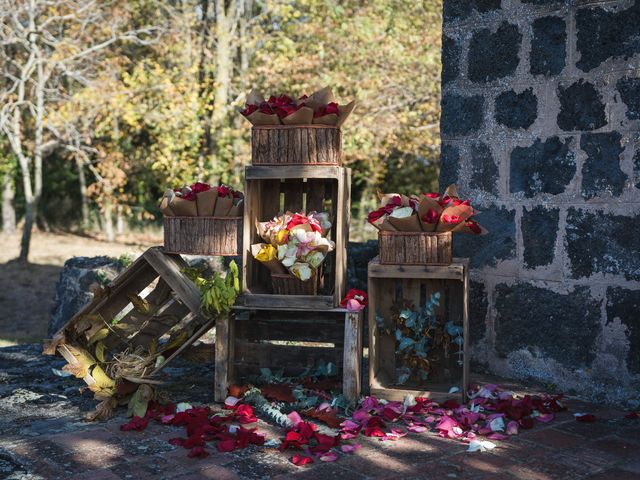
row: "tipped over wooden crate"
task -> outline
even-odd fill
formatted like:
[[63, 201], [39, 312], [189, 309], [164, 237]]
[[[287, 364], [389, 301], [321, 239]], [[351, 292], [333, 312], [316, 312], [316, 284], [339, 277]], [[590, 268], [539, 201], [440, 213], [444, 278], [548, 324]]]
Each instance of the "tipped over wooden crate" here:
[[[110, 284], [95, 291], [93, 300], [67, 322], [45, 347], [45, 354], [54, 354], [58, 351], [72, 366], [76, 360], [72, 350], [78, 346], [97, 358], [97, 347], [108, 362], [116, 355], [141, 349], [147, 354], [155, 355], [152, 350], [163, 353], [163, 359], [145, 372], [144, 378], [151, 378], [157, 373], [185, 348], [194, 342], [213, 326], [214, 320], [200, 314], [200, 294], [197, 288], [181, 271], [189, 265], [178, 255], [164, 253], [161, 247], [152, 247], [137, 259]], [[89, 370], [83, 379], [90, 386], [96, 382]], [[165, 346], [176, 344], [174, 348], [162, 349], [161, 340], [166, 340]]]

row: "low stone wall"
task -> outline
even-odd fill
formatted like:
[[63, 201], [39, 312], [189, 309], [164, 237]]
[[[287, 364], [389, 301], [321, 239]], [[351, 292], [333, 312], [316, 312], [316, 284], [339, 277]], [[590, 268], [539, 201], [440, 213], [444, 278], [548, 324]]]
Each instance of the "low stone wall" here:
[[455, 182], [482, 212], [478, 219], [491, 233], [482, 238], [459, 237], [454, 244], [454, 254], [472, 258], [472, 338], [474, 359], [498, 374], [523, 378], [532, 377], [584, 393], [616, 400], [637, 394], [640, 375], [640, 180], [640, 0], [597, 1], [591, 0], [444, 0], [441, 134], [442, 138], [441, 187]]

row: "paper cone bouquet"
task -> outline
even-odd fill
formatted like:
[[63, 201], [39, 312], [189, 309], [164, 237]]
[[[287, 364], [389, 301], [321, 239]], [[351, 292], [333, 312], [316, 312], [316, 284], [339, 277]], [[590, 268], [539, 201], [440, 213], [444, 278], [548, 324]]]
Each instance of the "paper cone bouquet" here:
[[368, 215], [368, 221], [379, 230], [388, 231], [417, 232], [441, 232], [466, 233], [480, 235], [486, 234], [487, 230], [471, 218], [477, 213], [470, 204], [469, 200], [460, 200], [455, 185], [450, 185], [442, 195], [438, 193], [426, 193], [408, 196], [393, 193], [381, 195], [381, 207]]
[[258, 222], [256, 226], [258, 234], [265, 242], [251, 245], [251, 252], [254, 258], [259, 261], [273, 273], [280, 274], [289, 273], [302, 281], [307, 281], [311, 278], [315, 278], [314, 274], [325, 259], [327, 254], [335, 248], [334, 242], [325, 237], [331, 227], [328, 213], [312, 212], [308, 214], [287, 212], [265, 222]]
[[355, 108], [355, 100], [345, 105], [340, 105], [335, 101], [330, 87], [326, 87], [308, 96], [304, 95], [296, 99], [285, 94], [278, 96], [271, 95], [267, 100], [256, 90], [252, 90], [248, 95], [245, 108], [238, 111], [253, 125], [303, 125], [316, 124], [340, 127]]
[[189, 186], [175, 189], [167, 189], [160, 203], [160, 209], [165, 216], [192, 216], [237, 217], [242, 215], [243, 193], [223, 184], [216, 187], [205, 183], [197, 182]]

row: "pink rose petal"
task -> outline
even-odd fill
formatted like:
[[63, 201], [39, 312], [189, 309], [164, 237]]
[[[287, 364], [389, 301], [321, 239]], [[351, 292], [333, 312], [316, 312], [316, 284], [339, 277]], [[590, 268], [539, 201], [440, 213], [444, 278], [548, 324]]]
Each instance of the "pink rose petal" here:
[[351, 454], [355, 452], [359, 449], [361, 448], [361, 444], [354, 444], [352, 445], [346, 444], [341, 446], [341, 451], [344, 453]]
[[324, 462], [333, 462], [337, 460], [338, 459], [338, 455], [334, 452], [333, 451], [329, 451], [329, 452], [324, 453], [319, 459]]

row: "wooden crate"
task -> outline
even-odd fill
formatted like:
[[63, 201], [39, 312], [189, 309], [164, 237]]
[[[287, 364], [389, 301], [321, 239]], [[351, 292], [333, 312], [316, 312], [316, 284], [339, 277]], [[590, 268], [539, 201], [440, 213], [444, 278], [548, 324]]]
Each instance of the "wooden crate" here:
[[340, 128], [332, 126], [316, 125], [285, 126], [280, 125], [269, 125], [265, 126], [253, 126], [252, 131], [252, 164], [257, 165], [287, 165], [338, 166], [342, 165], [342, 141]]
[[404, 265], [449, 265], [452, 260], [452, 232], [435, 233], [423, 232], [401, 232], [379, 231], [379, 258], [380, 264]]
[[359, 397], [361, 389], [362, 331], [363, 313], [350, 313], [341, 308], [302, 311], [294, 309], [284, 309], [278, 310], [235, 307], [235, 315], [219, 319], [216, 326], [215, 401], [222, 401], [226, 398], [228, 385], [232, 383], [244, 383], [253, 376], [260, 375], [260, 368], [283, 369], [286, 376], [298, 376], [307, 368], [313, 368], [321, 360], [333, 363], [342, 370], [342, 391], [347, 398], [355, 400]]
[[[469, 375], [468, 277], [468, 259], [456, 259], [448, 266], [409, 266], [381, 265], [377, 256], [368, 265], [368, 290], [369, 298], [368, 315], [369, 337], [369, 381], [371, 394], [393, 400], [400, 400], [407, 394], [418, 396], [427, 396], [437, 401], [453, 397], [448, 392], [451, 387], [456, 386], [460, 388], [462, 398], [466, 398]], [[403, 300], [411, 302], [417, 307], [424, 305], [426, 299], [437, 290], [441, 293], [440, 304], [436, 311], [436, 317], [454, 321], [455, 324], [463, 327], [464, 345], [463, 365], [459, 366], [455, 355], [451, 354], [448, 359], [444, 359], [444, 352], [440, 352], [444, 360], [431, 378], [423, 385], [399, 385], [396, 381], [396, 340], [394, 336], [385, 334], [380, 331], [375, 320], [376, 313], [380, 313], [386, 321], [385, 327], [395, 330], [395, 325], [391, 325], [391, 312], [394, 304]], [[451, 345], [452, 354], [456, 346]]]
[[242, 238], [242, 217], [215, 217], [193, 216], [164, 216], [164, 251], [168, 253], [196, 255], [227, 256], [237, 256], [241, 252]]
[[[279, 308], [293, 306], [304, 309], [333, 308], [337, 306], [345, 293], [347, 262], [346, 252], [350, 211], [351, 170], [343, 167], [284, 166], [280, 167], [248, 166], [245, 171], [245, 192], [243, 250], [243, 293], [238, 299], [238, 304], [249, 307]], [[328, 237], [335, 242], [335, 250], [329, 253], [323, 264], [317, 295], [274, 295], [269, 270], [251, 256], [250, 245], [262, 242], [256, 230], [256, 222], [269, 220], [279, 213], [287, 211], [328, 211], [332, 224]]]
[[[197, 288], [181, 271], [188, 264], [178, 255], [163, 253], [162, 247], [152, 247], [137, 259], [109, 285], [95, 294], [93, 300], [69, 320], [54, 336], [44, 353], [55, 354], [57, 349], [70, 364], [76, 362], [64, 345], [69, 344], [84, 348], [93, 334], [106, 326], [111, 332], [101, 341], [105, 346], [105, 352], [108, 356], [141, 346], [147, 348], [153, 340], [168, 336], [172, 338], [185, 331], [190, 332], [189, 338], [160, 365], [146, 376], [151, 377], [157, 373], [185, 348], [194, 342], [213, 326], [214, 320], [200, 316], [200, 294]], [[143, 313], [135, 308], [131, 300], [134, 295], [144, 298], [149, 305], [149, 312]], [[89, 386], [95, 382], [89, 373], [84, 379]], [[102, 323], [93, 321], [97, 316], [101, 317]]]

